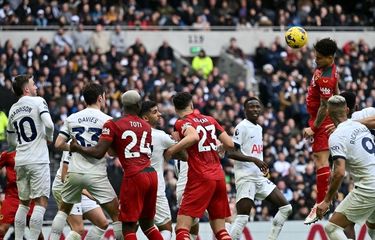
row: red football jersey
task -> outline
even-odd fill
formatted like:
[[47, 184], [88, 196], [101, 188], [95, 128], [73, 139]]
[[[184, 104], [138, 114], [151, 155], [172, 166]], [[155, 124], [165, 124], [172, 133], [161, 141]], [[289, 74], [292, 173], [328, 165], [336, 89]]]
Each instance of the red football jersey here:
[[224, 130], [217, 122], [214, 118], [197, 113], [192, 113], [176, 121], [175, 126], [176, 131], [178, 131], [181, 138], [185, 137], [183, 133], [188, 126], [191, 126], [195, 128], [199, 135], [199, 142], [186, 149], [188, 156], [188, 179], [197, 178], [201, 179], [204, 178], [214, 180], [221, 180], [224, 176], [219, 156], [216, 151], [217, 149], [217, 138]]
[[308, 91], [307, 98], [306, 97], [307, 110], [313, 119], [315, 119], [320, 105], [320, 99], [322, 98], [327, 99], [334, 95], [336, 91], [336, 87], [338, 82], [338, 75], [336, 71], [336, 65], [332, 64], [331, 66], [324, 69], [318, 67], [314, 72]]
[[123, 118], [108, 120], [104, 125], [100, 138], [112, 142], [113, 149], [115, 150], [124, 170], [124, 176], [127, 177], [134, 175], [146, 168], [150, 166], [151, 146], [151, 127], [147, 122], [135, 115], [125, 115]]
[[0, 169], [5, 166], [6, 168], [6, 173], [7, 183], [5, 193], [6, 197], [14, 197], [18, 198], [18, 192], [16, 182], [16, 172], [14, 168], [15, 166], [15, 159], [16, 151], [8, 152], [5, 151], [1, 153], [0, 158]]

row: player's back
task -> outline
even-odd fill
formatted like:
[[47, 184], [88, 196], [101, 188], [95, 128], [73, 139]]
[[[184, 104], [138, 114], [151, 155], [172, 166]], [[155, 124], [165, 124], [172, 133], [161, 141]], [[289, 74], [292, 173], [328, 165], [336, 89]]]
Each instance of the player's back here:
[[[151, 165], [151, 147], [152, 143], [151, 130], [151, 126], [146, 121], [135, 115], [125, 115], [124, 117], [107, 122], [107, 124], [111, 125], [103, 129], [103, 136], [105, 139], [106, 135], [112, 135], [113, 137], [112, 147], [115, 149], [124, 170], [124, 176], [129, 177], [134, 175]], [[114, 134], [109, 132], [115, 130]]]
[[199, 135], [199, 141], [186, 149], [188, 156], [188, 167], [189, 165], [188, 177], [192, 178], [196, 177], [216, 180], [220, 180], [224, 176], [219, 157], [216, 151], [217, 149], [217, 138], [224, 130], [217, 122], [216, 120], [209, 116], [206, 116], [201, 114], [191, 113], [183, 118], [178, 120], [175, 126], [176, 130], [180, 133], [180, 138], [184, 137], [183, 136], [182, 130], [188, 125], [194, 127]]
[[17, 142], [16, 151], [17, 152], [15, 161], [17, 166], [29, 164], [49, 163], [49, 156], [44, 125], [41, 118], [41, 114], [49, 114], [48, 107], [44, 99], [40, 97], [23, 96], [14, 104], [12, 106], [9, 113], [9, 118], [8, 129], [12, 132], [14, 131], [17, 136], [16, 139]]
[[354, 183], [358, 187], [372, 192], [375, 187], [375, 157], [374, 153], [375, 149], [375, 145], [372, 134], [370, 132], [367, 127], [356, 121], [348, 120], [338, 125], [337, 129], [333, 132], [329, 139], [331, 152], [333, 156], [338, 155], [343, 155], [346, 159], [345, 164], [347, 169], [353, 177]]
[[[64, 124], [60, 130], [60, 132], [68, 137], [74, 136], [81, 146], [87, 147], [96, 145], [102, 132], [102, 128], [104, 124], [107, 120], [112, 118], [98, 109], [92, 108], [87, 108], [71, 115], [65, 120]], [[107, 175], [106, 170], [106, 162], [105, 158], [98, 159], [77, 153], [72, 153], [72, 159], [69, 165], [69, 172], [83, 173], [87, 173], [101, 175]]]
[[18, 198], [18, 194], [16, 182], [16, 172], [14, 168], [15, 166], [15, 157], [16, 153], [17, 152], [14, 151], [10, 152], [5, 152], [1, 153], [0, 162], [0, 169], [5, 166], [6, 168], [6, 178], [7, 182], [6, 186], [5, 193], [7, 197], [13, 196]]

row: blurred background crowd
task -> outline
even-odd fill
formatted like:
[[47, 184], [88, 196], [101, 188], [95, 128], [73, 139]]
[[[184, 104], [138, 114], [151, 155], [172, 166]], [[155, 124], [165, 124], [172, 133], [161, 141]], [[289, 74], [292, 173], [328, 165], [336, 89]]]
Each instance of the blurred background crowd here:
[[[120, 117], [122, 113], [120, 98], [122, 93], [130, 89], [137, 89], [143, 98], [157, 101], [163, 116], [160, 128], [170, 133], [176, 120], [171, 99], [176, 91], [187, 91], [192, 93], [195, 108], [204, 114], [211, 115], [223, 125], [231, 136], [235, 127], [244, 117], [242, 102], [249, 96], [259, 96], [264, 106], [264, 111], [259, 120], [264, 132], [264, 159], [270, 166], [270, 179], [276, 184], [293, 206], [293, 213], [289, 219], [298, 220], [304, 219], [315, 202], [316, 192], [314, 167], [310, 153], [310, 145], [308, 140], [303, 139], [302, 128], [306, 126], [308, 115], [305, 106], [307, 90], [314, 68], [314, 55], [311, 49], [306, 48], [296, 51], [289, 49], [278, 37], [270, 46], [260, 42], [253, 55], [246, 55], [233, 38], [225, 49], [227, 53], [254, 67], [254, 84], [252, 89], [246, 89], [245, 81], [233, 81], [217, 67], [217, 59], [207, 56], [203, 50], [178, 72], [173, 50], [166, 41], [157, 49], [146, 49], [141, 40], [126, 44], [118, 24], [108, 38], [102, 38], [102, 24], [124, 23], [130, 25], [137, 21], [160, 25], [166, 24], [175, 16], [181, 24], [192, 25], [198, 15], [211, 25], [220, 25], [222, 16], [230, 16], [233, 24], [238, 24], [243, 17], [251, 25], [256, 25], [263, 16], [267, 16], [273, 26], [306, 21], [311, 25], [340, 25], [343, 18], [347, 25], [373, 24], [374, 9], [366, 5], [374, 1], [348, 2], [328, 5], [321, 1], [275, 1], [280, 5], [269, 5], [269, 1], [171, 1], [166, 5], [166, 1], [129, 1], [125, 4], [114, 1], [71, 1], [64, 3], [40, 0], [36, 4], [24, 0], [18, 4], [3, 2], [0, 11], [0, 21], [4, 24], [13, 24], [9, 19], [27, 20], [34, 25], [42, 10], [48, 24], [68, 24], [76, 15], [81, 24], [98, 24], [90, 37], [82, 37], [82, 25], [72, 32], [67, 34], [62, 26], [51, 41], [41, 37], [38, 43], [32, 46], [26, 37], [20, 46], [14, 46], [10, 38], [0, 45], [0, 106], [5, 114], [0, 115], [0, 120], [5, 118], [12, 103], [16, 100], [12, 93], [12, 80], [16, 75], [28, 73], [33, 75], [38, 87], [38, 94], [47, 101], [57, 134], [67, 116], [85, 107], [81, 91], [85, 83], [93, 81], [101, 84], [106, 88], [107, 105], [104, 111], [113, 117]], [[374, 106], [375, 49], [370, 49], [365, 40], [346, 42], [337, 53], [336, 62], [340, 78], [340, 89], [355, 91], [360, 108]], [[177, 211], [175, 188], [176, 178], [174, 171], [174, 161], [165, 163], [164, 173], [167, 195], [174, 219]], [[235, 193], [233, 159], [222, 158], [222, 163], [226, 178], [228, 195], [232, 211], [235, 211]], [[270, 220], [277, 210], [267, 203], [257, 201], [250, 220], [258, 221]], [[108, 159], [109, 178], [118, 192], [121, 181], [122, 171], [118, 159]], [[54, 150], [51, 145], [51, 168], [54, 176], [59, 164], [61, 153]], [[353, 187], [347, 176], [335, 203], [339, 203]], [[52, 219], [57, 209], [52, 198], [45, 219]], [[5, 133], [0, 121], [0, 145], [5, 148]], [[0, 177], [0, 193], [5, 187], [4, 168]], [[351, 14], [345, 14], [347, 7], [355, 9]], [[184, 11], [193, 12], [194, 17], [189, 17]]]
[[256, 26], [287, 26], [291, 24], [308, 26], [373, 26], [375, 19], [375, 7], [374, 0], [353, 1], [293, 0], [276, 1], [272, 0], [237, 0], [233, 1], [225, 0], [141, 0], [115, 1], [97, 0], [92, 1], [86, 0], [53, 1], [41, 0], [15, 0], [9, 1], [1, 0], [0, 19], [0, 25], [34, 25], [42, 27], [52, 25], [73, 25], [80, 22], [86, 25], [94, 25], [98, 23], [106, 25], [112, 25], [116, 23], [129, 26], [135, 26], [143, 28], [152, 28], [152, 26], [191, 26], [198, 29], [208, 29], [212, 26], [237, 26], [241, 28]]

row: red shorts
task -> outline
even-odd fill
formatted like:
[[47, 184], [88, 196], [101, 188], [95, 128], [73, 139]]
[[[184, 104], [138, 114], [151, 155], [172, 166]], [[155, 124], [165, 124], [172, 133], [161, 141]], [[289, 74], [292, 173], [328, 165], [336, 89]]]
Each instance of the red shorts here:
[[119, 219], [123, 222], [137, 222], [140, 218], [145, 219], [154, 219], [156, 211], [157, 187], [158, 187], [157, 172], [152, 168], [147, 168], [139, 173], [133, 176], [129, 177], [123, 177], [120, 194], [120, 214]]
[[[328, 118], [326, 118], [318, 129], [314, 133], [312, 141], [312, 150], [314, 153], [324, 151], [328, 151], [329, 149], [328, 142], [329, 136], [327, 132], [326, 131], [326, 126], [332, 123], [334, 123]], [[308, 123], [310, 127], [313, 126], [315, 119], [310, 119]]]
[[[6, 197], [2, 203], [1, 205], [0, 212], [0, 224], [14, 224], [15, 216], [16, 213], [19, 205], [19, 201], [18, 197], [14, 197], [12, 196], [10, 197]], [[27, 216], [30, 217], [32, 213], [34, 207], [34, 203], [32, 202], [30, 206], [30, 209]]]
[[183, 194], [181, 205], [179, 210], [178, 215], [183, 215], [190, 216], [196, 218], [202, 217], [206, 209], [208, 210], [210, 220], [221, 219], [231, 216], [229, 206], [227, 193], [225, 180], [211, 180], [205, 179], [199, 180], [195, 179], [191, 180], [188, 178], [185, 190]]

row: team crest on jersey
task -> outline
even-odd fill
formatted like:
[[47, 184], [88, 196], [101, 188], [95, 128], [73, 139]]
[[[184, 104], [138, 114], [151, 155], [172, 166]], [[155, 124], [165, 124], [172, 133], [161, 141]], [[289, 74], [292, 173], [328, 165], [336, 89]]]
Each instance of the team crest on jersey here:
[[187, 122], [188, 123], [184, 123], [182, 126], [182, 129], [183, 131], [187, 129], [190, 125], [191, 127], [191, 123]]
[[103, 128], [102, 133], [102, 134], [107, 135], [111, 134], [110, 133], [110, 129], [108, 128]]

